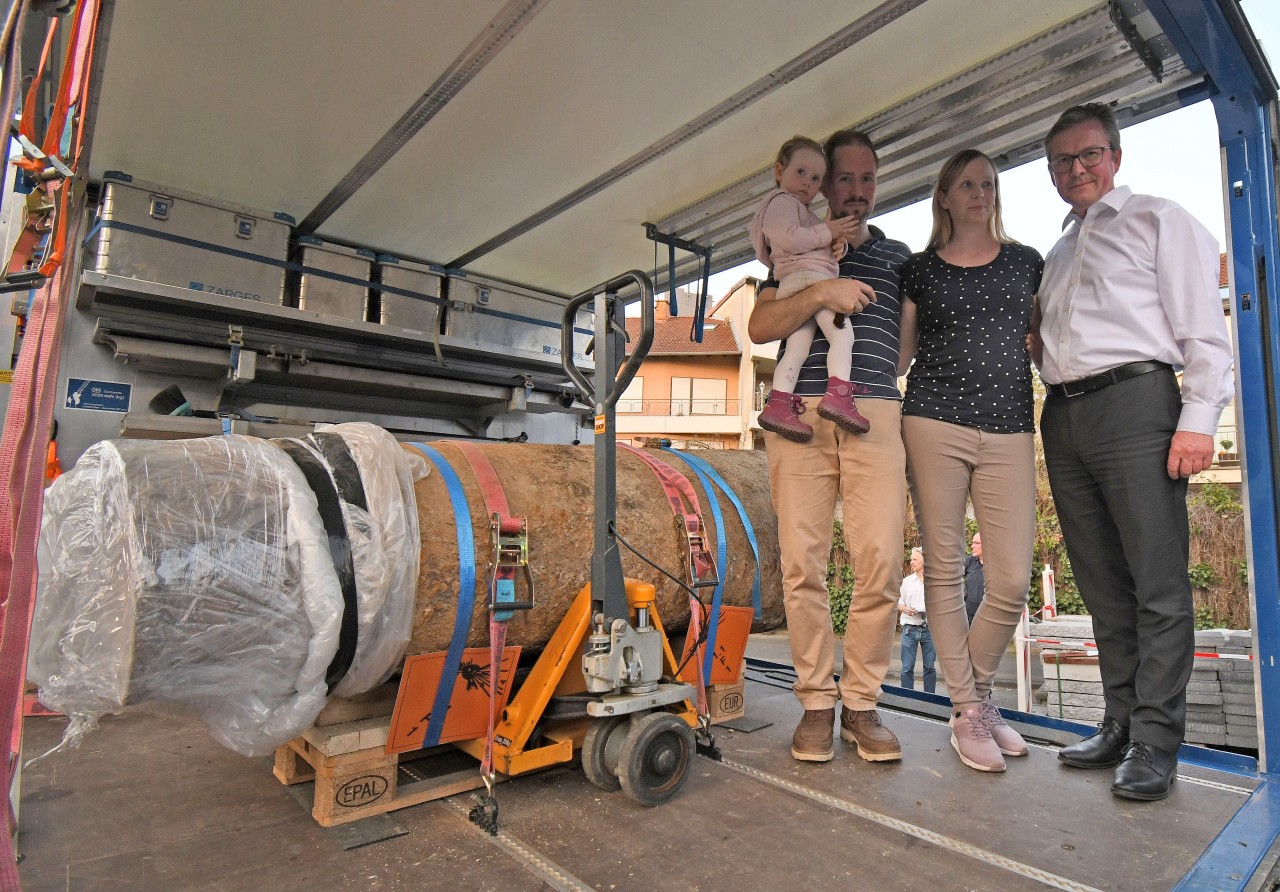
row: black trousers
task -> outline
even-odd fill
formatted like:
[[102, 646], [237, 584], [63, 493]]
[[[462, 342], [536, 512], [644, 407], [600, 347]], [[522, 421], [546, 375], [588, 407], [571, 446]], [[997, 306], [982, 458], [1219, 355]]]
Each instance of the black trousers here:
[[1156, 371], [1077, 397], [1049, 396], [1042, 415], [1041, 428], [1050, 483], [1072, 569], [1083, 600], [1093, 617], [1106, 705], [1106, 717], [1129, 727], [1132, 738], [1166, 750], [1175, 750], [1185, 736], [1186, 690], [1194, 662], [1194, 610], [1188, 573], [1189, 533], [1186, 507], [1187, 479], [1171, 480], [1166, 473], [1167, 454], [1182, 406], [1178, 386], [1172, 371]]

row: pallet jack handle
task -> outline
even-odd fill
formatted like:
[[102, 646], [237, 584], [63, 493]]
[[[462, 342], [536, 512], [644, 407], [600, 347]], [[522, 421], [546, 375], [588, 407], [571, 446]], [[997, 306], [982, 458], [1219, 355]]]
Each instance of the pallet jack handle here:
[[[631, 270], [574, 297], [567, 304], [562, 321], [561, 342], [561, 356], [563, 368], [582, 393], [597, 417], [611, 410], [636, 374], [647, 355], [654, 337], [655, 313], [654, 289], [650, 279], [643, 272]], [[601, 363], [598, 352], [594, 385], [576, 365], [573, 348], [574, 323], [578, 312], [587, 302], [596, 301], [596, 344], [601, 343], [607, 335], [608, 328], [600, 324], [601, 319], [612, 320], [613, 308], [610, 304], [616, 301], [619, 289], [632, 283], [639, 288], [639, 295], [626, 303], [639, 299], [641, 306], [641, 332], [632, 353], [615, 377], [608, 374], [613, 363]], [[606, 367], [604, 377], [600, 374], [602, 366]], [[602, 313], [600, 304], [603, 300], [605, 305]], [[602, 392], [604, 399], [596, 398]]]
[[[607, 630], [615, 619], [629, 619], [630, 614], [620, 556], [614, 532], [616, 521], [616, 438], [615, 405], [643, 363], [653, 342], [655, 322], [654, 292], [651, 280], [641, 271], [631, 270], [573, 297], [564, 308], [560, 356], [564, 369], [593, 410], [594, 422], [595, 493], [591, 577], [593, 626]], [[577, 312], [590, 302], [594, 302], [594, 382], [576, 365], [573, 344]], [[641, 333], [626, 358], [625, 305], [639, 299], [641, 306]], [[630, 285], [638, 288], [638, 298], [619, 299], [619, 290]]]

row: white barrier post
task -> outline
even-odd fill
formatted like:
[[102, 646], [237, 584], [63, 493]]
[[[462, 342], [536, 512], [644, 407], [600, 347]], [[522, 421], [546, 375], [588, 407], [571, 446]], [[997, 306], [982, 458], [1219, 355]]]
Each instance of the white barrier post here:
[[1053, 568], [1046, 563], [1042, 573], [1042, 619], [1051, 620], [1056, 618], [1056, 589]]
[[1030, 629], [1028, 609], [1025, 605], [1019, 623], [1019, 630], [1016, 636], [1017, 684], [1017, 707], [1019, 711], [1028, 713], [1032, 711], [1030, 647]]

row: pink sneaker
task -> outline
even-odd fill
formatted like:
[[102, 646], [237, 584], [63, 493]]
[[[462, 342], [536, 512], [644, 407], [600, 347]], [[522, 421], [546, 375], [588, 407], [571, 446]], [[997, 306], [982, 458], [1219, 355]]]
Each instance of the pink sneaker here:
[[867, 433], [870, 429], [870, 423], [858, 410], [853, 397], [858, 388], [849, 381], [830, 376], [825, 394], [817, 408], [817, 412], [820, 417], [831, 421], [843, 429], [855, 433]]
[[812, 439], [813, 428], [800, 420], [799, 415], [805, 412], [806, 408], [801, 398], [792, 393], [775, 390], [770, 393], [765, 407], [761, 412], [759, 418], [760, 426], [765, 430], [776, 433], [793, 442], [806, 443]]
[[1028, 747], [1019, 733], [1005, 722], [998, 709], [988, 698], [980, 702], [982, 720], [1002, 754], [1008, 756], [1026, 756], [1028, 752]]
[[979, 771], [990, 772], [1005, 772], [1005, 763], [1000, 749], [983, 720], [983, 712], [980, 705], [975, 703], [953, 713], [950, 723], [952, 733], [950, 742], [964, 764]]

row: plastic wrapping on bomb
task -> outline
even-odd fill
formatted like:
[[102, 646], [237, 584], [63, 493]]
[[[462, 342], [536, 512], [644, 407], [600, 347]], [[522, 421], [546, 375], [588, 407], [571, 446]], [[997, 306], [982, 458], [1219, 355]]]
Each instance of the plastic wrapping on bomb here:
[[[69, 744], [101, 715], [136, 703], [196, 715], [225, 746], [247, 755], [262, 755], [311, 726], [328, 696], [326, 676], [338, 647], [344, 602], [315, 495], [295, 463], [275, 445], [256, 438], [233, 436], [179, 442], [108, 441], [95, 445], [47, 492], [40, 544], [41, 574], [33, 626], [28, 676], [40, 686], [43, 703], [72, 717]], [[367, 424], [336, 427], [374, 489], [394, 504], [360, 515], [345, 506], [357, 570], [358, 609], [364, 641], [348, 674], [352, 693], [360, 683], [376, 684], [398, 664], [409, 625], [399, 618], [412, 609], [417, 529], [404, 518], [411, 512], [412, 478], [425, 472], [384, 433]], [[399, 511], [385, 542], [379, 523]]]
[[[350, 667], [332, 692], [336, 696], [354, 696], [381, 684], [400, 667], [411, 632], [420, 554], [419, 528], [414, 483], [428, 472], [425, 460], [402, 449], [394, 437], [381, 428], [365, 423], [347, 423], [317, 428], [317, 435], [336, 434], [342, 437], [357, 466], [366, 508], [343, 499], [341, 504], [354, 562], [358, 610], [357, 648]], [[342, 474], [322, 448], [317, 453], [332, 475]], [[315, 443], [316, 435], [306, 439]]]

